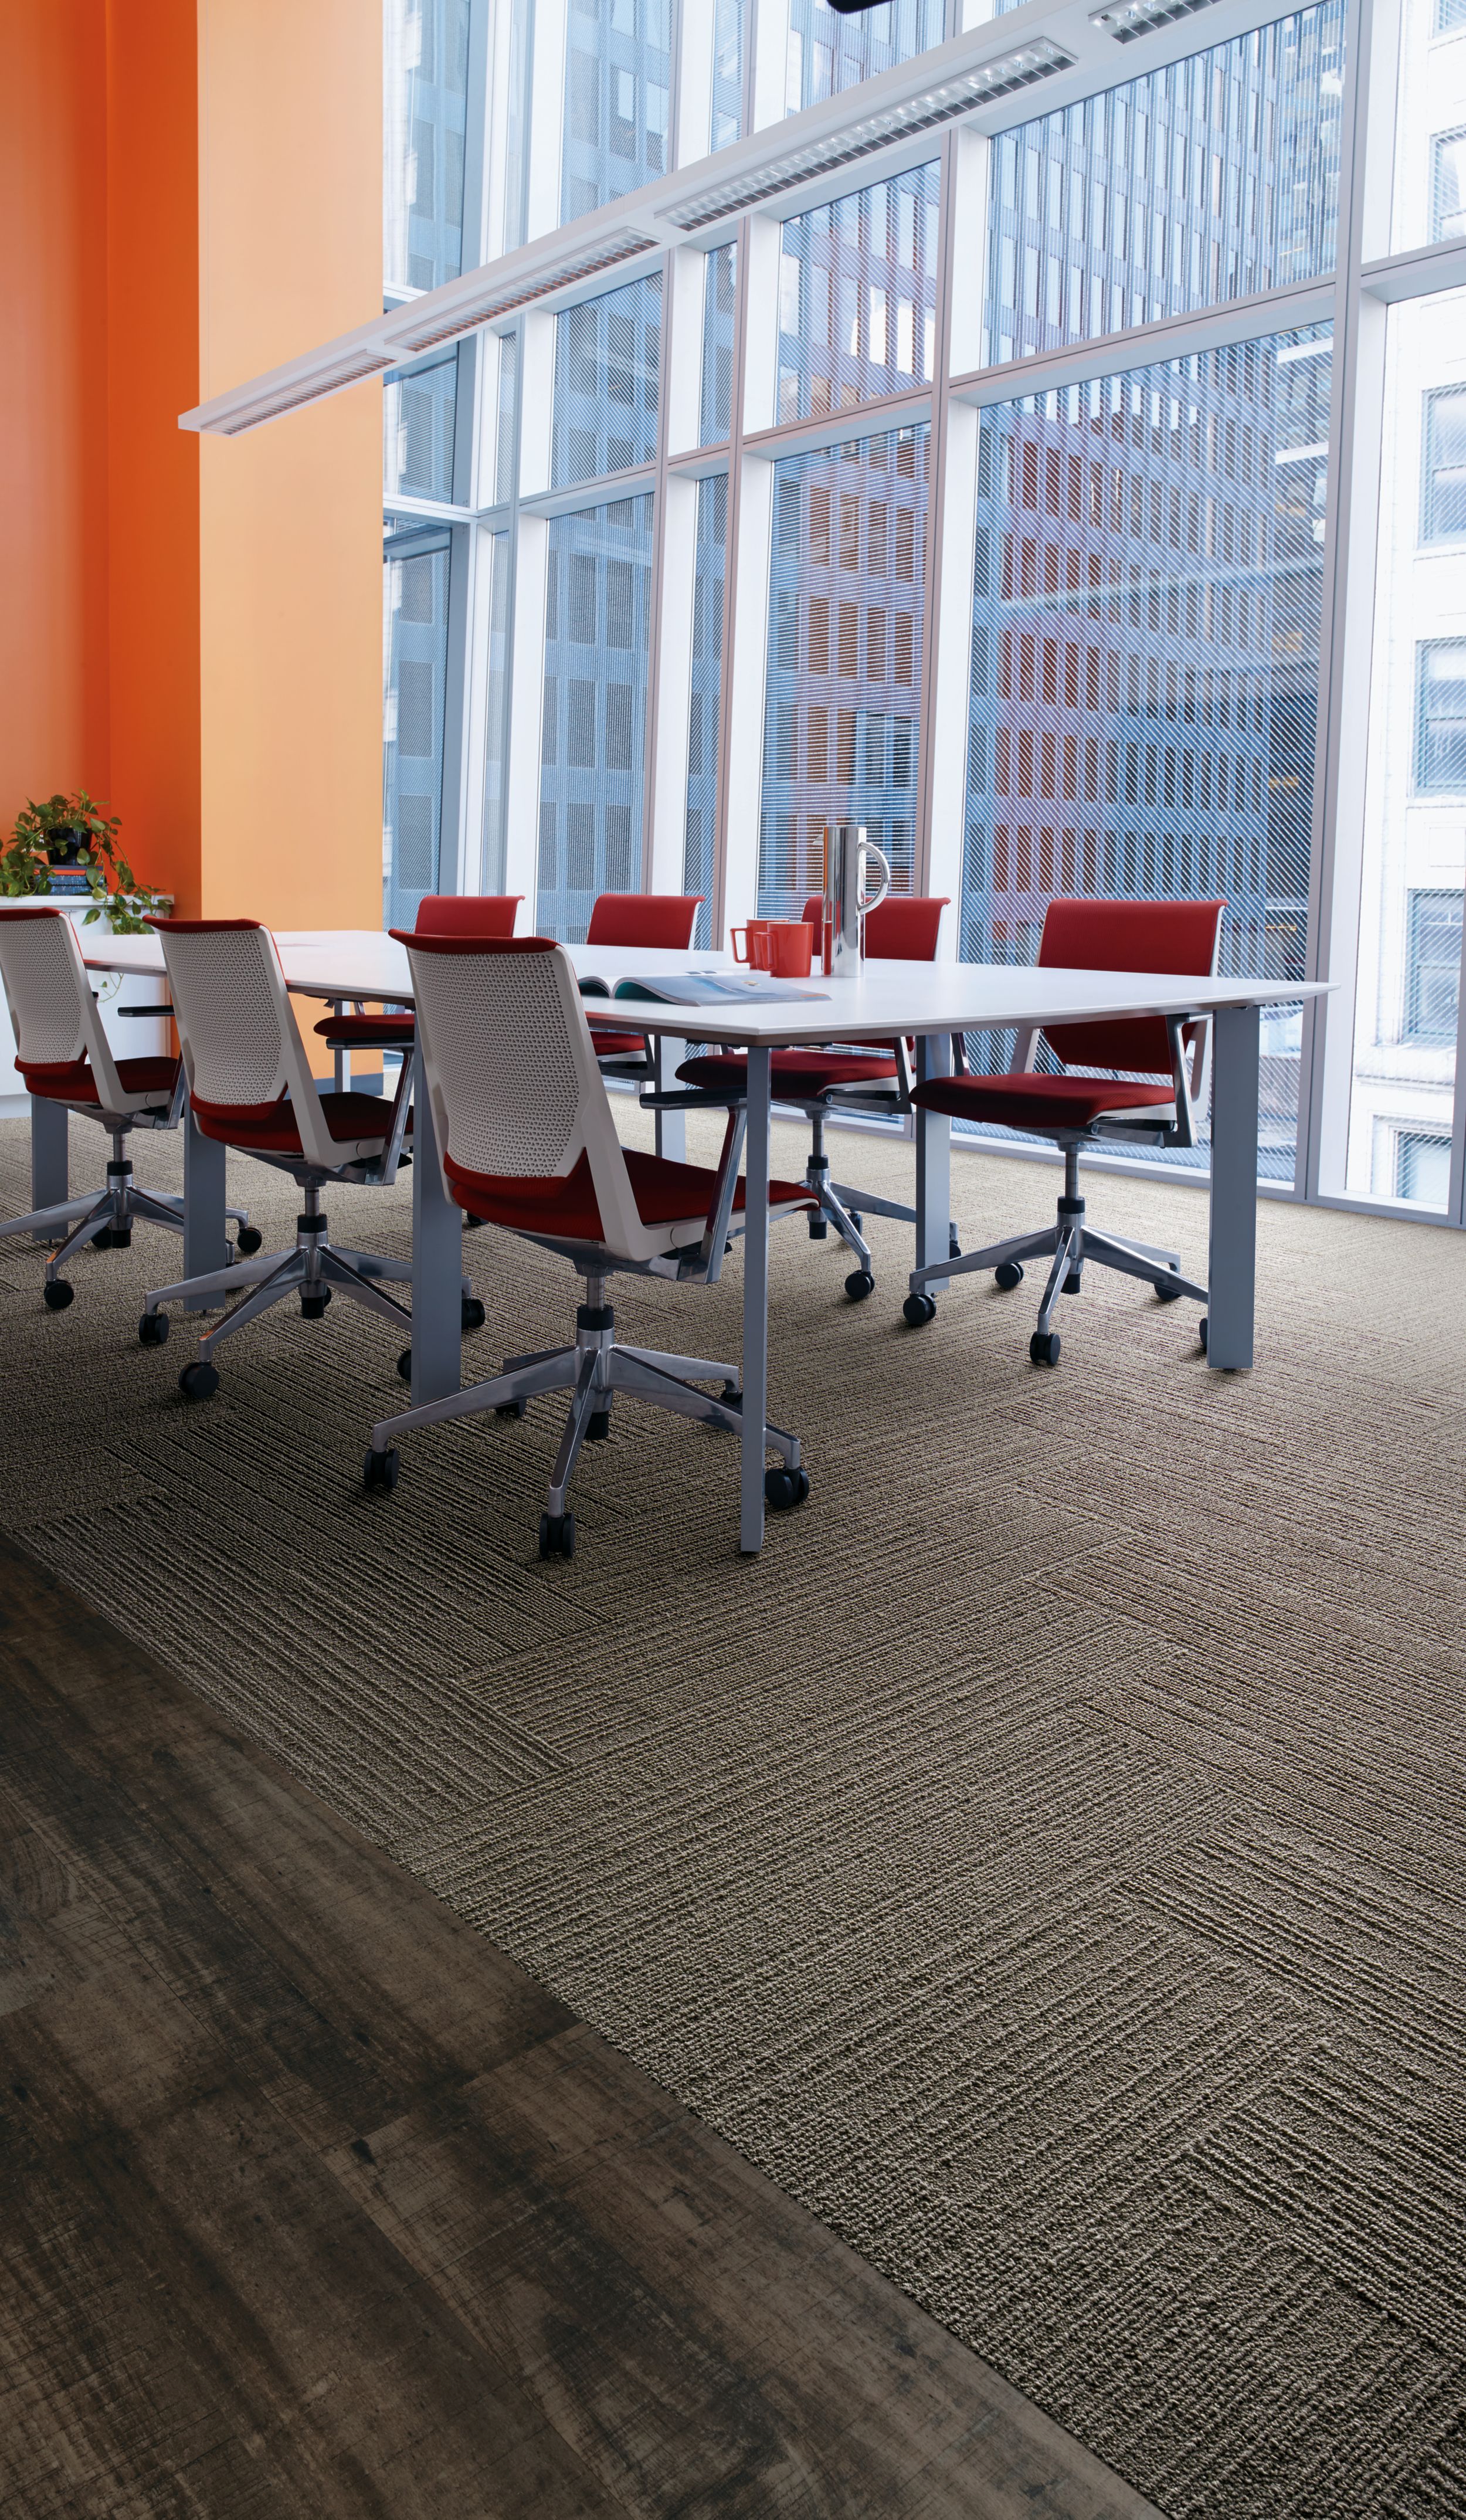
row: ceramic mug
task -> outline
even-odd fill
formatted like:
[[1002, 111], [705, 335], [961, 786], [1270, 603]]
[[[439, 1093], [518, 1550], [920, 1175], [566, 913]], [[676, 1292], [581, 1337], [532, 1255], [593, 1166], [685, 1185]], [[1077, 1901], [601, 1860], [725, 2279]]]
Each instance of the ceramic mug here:
[[815, 932], [811, 923], [800, 922], [770, 922], [768, 938], [769, 956], [767, 968], [775, 975], [791, 978], [810, 976], [812, 969]]
[[[730, 930], [731, 945], [734, 961], [752, 969], [768, 970], [770, 967], [770, 932], [773, 922], [757, 919]], [[739, 951], [739, 937], [744, 938], [744, 951]]]

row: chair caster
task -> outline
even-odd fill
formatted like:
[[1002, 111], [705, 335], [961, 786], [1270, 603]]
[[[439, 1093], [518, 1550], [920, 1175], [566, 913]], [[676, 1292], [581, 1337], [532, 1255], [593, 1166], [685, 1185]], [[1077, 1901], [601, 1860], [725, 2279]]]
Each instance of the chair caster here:
[[914, 1328], [927, 1325], [934, 1319], [936, 1307], [934, 1298], [924, 1293], [912, 1293], [908, 1295], [903, 1305], [903, 1314], [908, 1325]]
[[828, 1238], [828, 1223], [822, 1216], [811, 1215], [808, 1221], [808, 1229], [809, 1238], [813, 1241], [822, 1241]]
[[1025, 1273], [1022, 1264], [1014, 1261], [1003, 1261], [995, 1270], [995, 1283], [1001, 1291], [1011, 1291], [1023, 1282]]
[[602, 1443], [608, 1441], [610, 1436], [610, 1409], [593, 1412], [587, 1421], [584, 1439], [586, 1443]]
[[199, 1360], [190, 1363], [181, 1372], [178, 1378], [180, 1391], [189, 1402], [201, 1401], [214, 1396], [219, 1386], [219, 1373], [209, 1362]]
[[962, 1257], [962, 1249], [957, 1232], [954, 1224], [950, 1227], [949, 1238], [949, 1257], [955, 1260]]
[[1198, 1338], [1203, 1353], [1208, 1352], [1208, 1316], [1203, 1315], [1200, 1320], [1198, 1327]]
[[412, 1350], [409, 1346], [399, 1353], [396, 1363], [396, 1371], [402, 1380], [410, 1384], [412, 1376]]
[[262, 1248], [263, 1236], [260, 1230], [244, 1224], [238, 1229], [235, 1239], [237, 1251], [244, 1257], [253, 1256]]
[[732, 1382], [726, 1380], [717, 1396], [724, 1407], [736, 1412], [742, 1412], [742, 1393], [740, 1388]]
[[397, 1485], [400, 1466], [400, 1457], [397, 1448], [392, 1447], [381, 1451], [368, 1449], [365, 1456], [363, 1476], [365, 1489], [370, 1492], [391, 1493]]
[[1159, 1301], [1166, 1304], [1178, 1300], [1182, 1291], [1179, 1285], [1171, 1285], [1162, 1281], [1155, 1282], [1154, 1291]]
[[130, 1228], [106, 1228], [93, 1238], [93, 1247], [98, 1250], [130, 1248], [132, 1239]]
[[481, 1300], [471, 1296], [461, 1298], [461, 1330], [466, 1333], [482, 1328], [485, 1320], [485, 1308]]
[[[496, 1406], [493, 1414], [500, 1418], [521, 1419], [525, 1417], [527, 1404], [522, 1400], [516, 1400]], [[408, 1351], [409, 1367], [410, 1373], [410, 1351]]]
[[1062, 1282], [1062, 1293], [1076, 1295], [1083, 1291], [1082, 1275], [1078, 1272], [1071, 1272]]
[[471, 1231], [480, 1230], [486, 1221], [478, 1215], [464, 1211], [463, 1220], [463, 1231]]
[[300, 1300], [300, 1314], [303, 1319], [317, 1320], [323, 1317], [332, 1297], [332, 1289], [324, 1286], [318, 1293], [310, 1294], [302, 1293]]
[[865, 1220], [863, 1212], [851, 1207], [847, 1212], [850, 1221], [857, 1233], [863, 1233]]
[[60, 1279], [46, 1281], [43, 1289], [43, 1300], [48, 1310], [55, 1312], [65, 1311], [74, 1299], [74, 1288], [70, 1282]]
[[766, 1470], [764, 1485], [766, 1504], [775, 1511], [789, 1510], [805, 1502], [810, 1492], [809, 1474], [803, 1468], [791, 1469], [780, 1466]]
[[1030, 1357], [1034, 1364], [1048, 1367], [1056, 1366], [1060, 1355], [1061, 1341], [1058, 1333], [1052, 1331], [1043, 1332], [1036, 1330], [1032, 1335], [1030, 1343]]
[[542, 1559], [549, 1559], [556, 1555], [568, 1559], [573, 1558], [575, 1551], [575, 1516], [569, 1512], [554, 1516], [546, 1512], [540, 1516], [539, 1531], [539, 1554]]
[[159, 1312], [146, 1312], [140, 1317], [138, 1333], [140, 1344], [146, 1347], [156, 1347], [166, 1343], [170, 1328], [169, 1317]]
[[867, 1269], [858, 1268], [847, 1276], [844, 1282], [846, 1295], [853, 1302], [863, 1302], [873, 1290], [875, 1282], [872, 1274]]

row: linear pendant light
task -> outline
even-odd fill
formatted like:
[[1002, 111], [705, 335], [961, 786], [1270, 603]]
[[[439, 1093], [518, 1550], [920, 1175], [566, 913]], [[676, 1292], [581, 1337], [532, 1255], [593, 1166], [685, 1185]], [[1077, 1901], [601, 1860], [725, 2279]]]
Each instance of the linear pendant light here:
[[1126, 43], [1215, 4], [1215, 0], [1116, 0], [1116, 4], [1089, 12], [1089, 22], [1119, 42]]

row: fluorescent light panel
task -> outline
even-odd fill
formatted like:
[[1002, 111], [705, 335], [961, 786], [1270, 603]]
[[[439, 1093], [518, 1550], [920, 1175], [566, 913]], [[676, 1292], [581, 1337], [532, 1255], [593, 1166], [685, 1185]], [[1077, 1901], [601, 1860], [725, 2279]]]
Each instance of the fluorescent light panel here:
[[826, 141], [813, 142], [740, 177], [734, 177], [663, 213], [670, 223], [687, 234], [883, 148], [904, 137], [939, 125], [985, 103], [1074, 67], [1073, 57], [1044, 37], [944, 81], [899, 106], [867, 116]]
[[1215, 0], [1118, 0], [1116, 5], [1090, 12], [1089, 22], [1123, 44], [1140, 36], [1215, 4]]
[[222, 433], [231, 435], [243, 433], [296, 407], [328, 395], [364, 377], [383, 370], [394, 364], [390, 358], [375, 352], [359, 351], [289, 384], [285, 384], [233, 412], [228, 419], [216, 425]]
[[399, 356], [411, 356], [511, 312], [556, 290], [617, 264], [655, 246], [656, 241], [641, 232], [619, 229], [523, 284], [505, 283], [472, 298], [459, 301], [385, 337]]

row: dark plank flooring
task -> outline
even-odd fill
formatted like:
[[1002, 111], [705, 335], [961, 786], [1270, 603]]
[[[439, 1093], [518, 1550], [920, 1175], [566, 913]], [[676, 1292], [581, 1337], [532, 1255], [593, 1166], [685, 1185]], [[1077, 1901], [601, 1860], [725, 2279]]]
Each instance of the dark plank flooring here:
[[160, 2513], [219, 2520], [635, 2515], [635, 2520], [856, 2520], [860, 2514], [1139, 2520], [1151, 2507], [143, 1653], [16, 1549], [0, 1543], [0, 2510], [8, 2520], [134, 2520]]

